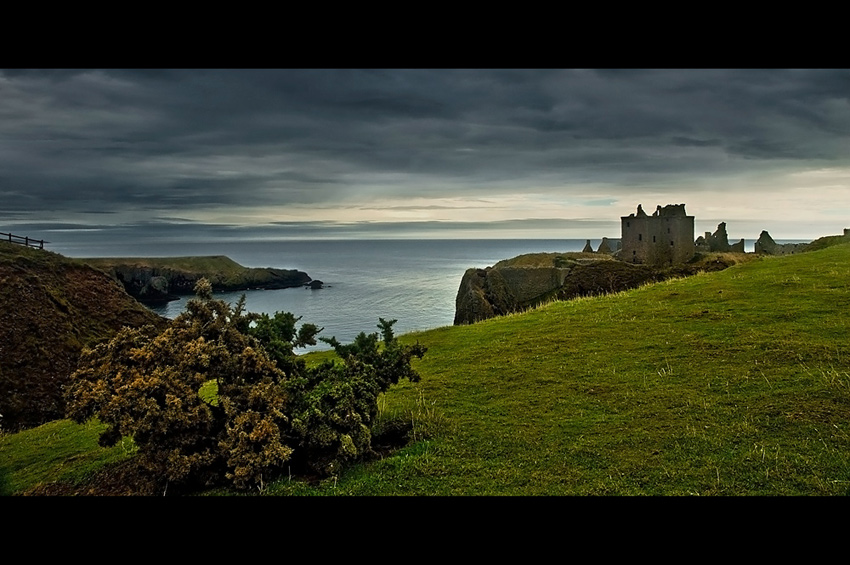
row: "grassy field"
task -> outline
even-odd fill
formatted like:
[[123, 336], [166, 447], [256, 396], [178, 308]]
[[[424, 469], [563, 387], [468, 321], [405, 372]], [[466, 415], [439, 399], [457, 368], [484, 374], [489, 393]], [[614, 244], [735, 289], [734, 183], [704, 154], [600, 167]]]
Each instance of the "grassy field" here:
[[[266, 487], [266, 495], [848, 495], [850, 485], [850, 245], [840, 245], [810, 253], [750, 261], [719, 272], [663, 282], [610, 296], [551, 303], [528, 312], [465, 326], [447, 327], [400, 337], [409, 342], [418, 340], [430, 349], [416, 364], [423, 381], [392, 388], [382, 399], [382, 417], [411, 419], [416, 442], [380, 460], [358, 465], [316, 485], [286, 478]], [[28, 483], [19, 477], [23, 467], [9, 448], [17, 434], [0, 438], [0, 467], [13, 491]]]
[[0, 435], [0, 495], [8, 495], [23, 492], [40, 484], [55, 481], [66, 481], [72, 483], [84, 481], [103, 466], [127, 459], [136, 452], [132, 441], [124, 441], [109, 449], [100, 448], [97, 443], [98, 436], [106, 427], [95, 421], [80, 426], [68, 420], [59, 420], [14, 434]]
[[235, 277], [242, 273], [247, 268], [224, 256], [186, 256], [184, 257], [135, 258], [96, 258], [74, 259], [75, 261], [103, 269], [107, 269], [116, 264], [124, 264], [142, 268], [172, 269], [189, 273], [199, 273], [218, 272], [230, 278]]

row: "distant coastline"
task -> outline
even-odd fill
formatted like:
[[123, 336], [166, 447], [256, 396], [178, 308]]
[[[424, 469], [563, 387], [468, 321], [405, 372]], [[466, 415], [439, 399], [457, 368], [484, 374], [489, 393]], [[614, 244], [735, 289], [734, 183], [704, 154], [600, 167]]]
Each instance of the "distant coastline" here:
[[263, 268], [245, 267], [223, 255], [210, 256], [199, 256], [144, 258], [87, 258], [74, 260], [105, 272], [120, 282], [131, 296], [144, 303], [160, 303], [178, 299], [182, 295], [191, 295], [198, 280], [205, 278], [211, 282], [214, 291], [220, 292], [256, 289], [281, 289], [309, 285], [313, 279], [306, 273], [295, 269]]

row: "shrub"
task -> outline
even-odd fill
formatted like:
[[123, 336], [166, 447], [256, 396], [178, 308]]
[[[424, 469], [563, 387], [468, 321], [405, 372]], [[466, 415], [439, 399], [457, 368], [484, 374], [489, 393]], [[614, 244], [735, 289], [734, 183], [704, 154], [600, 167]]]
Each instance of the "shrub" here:
[[[185, 311], [159, 334], [152, 327], [125, 329], [107, 343], [85, 350], [67, 391], [68, 417], [80, 423], [94, 417], [109, 425], [100, 442], [109, 446], [125, 436], [132, 436], [138, 448], [139, 464], [164, 481], [180, 485], [215, 485], [226, 481], [240, 489], [264, 484], [288, 465], [325, 475], [335, 473], [343, 464], [371, 453], [371, 428], [377, 409], [377, 396], [401, 378], [419, 380], [409, 363], [426, 352], [422, 345], [403, 346], [393, 337], [392, 322], [379, 319], [384, 343], [379, 344], [377, 334], [360, 334], [351, 345], [341, 345], [333, 338], [327, 339], [343, 362], [328, 361], [310, 369], [292, 350], [313, 343], [320, 329], [308, 323], [295, 330], [299, 317], [279, 312], [273, 316], [244, 313], [244, 296], [234, 307], [213, 297], [208, 281], [200, 280], [196, 287], [197, 298], [189, 301]], [[210, 382], [218, 393], [208, 394]]]

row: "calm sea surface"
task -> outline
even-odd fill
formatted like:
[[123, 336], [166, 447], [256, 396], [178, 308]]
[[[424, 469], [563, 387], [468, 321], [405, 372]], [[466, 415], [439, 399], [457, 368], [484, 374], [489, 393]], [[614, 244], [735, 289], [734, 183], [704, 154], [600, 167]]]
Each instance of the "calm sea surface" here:
[[[325, 283], [325, 288], [318, 290], [299, 288], [245, 292], [248, 310], [272, 314], [277, 311], [288, 311], [308, 322], [324, 328], [320, 336], [335, 336], [341, 343], [350, 343], [359, 332], [377, 332], [378, 317], [398, 320], [394, 327], [398, 334], [453, 324], [456, 294], [463, 274], [467, 268], [483, 268], [524, 253], [581, 251], [585, 244], [585, 239], [543, 240], [539, 239], [503, 240], [353, 240], [185, 242], [170, 243], [166, 246], [148, 244], [102, 243], [103, 239], [74, 245], [52, 246], [51, 250], [73, 257], [151, 257], [201, 255], [225, 255], [246, 267], [270, 267], [300, 270]], [[184, 310], [187, 297], [153, 309], [160, 314], [172, 319]], [[234, 304], [243, 292], [216, 294]], [[321, 342], [304, 351], [330, 349]], [[591, 240], [592, 247], [596, 250], [601, 240]]]
[[[334, 335], [341, 343], [348, 343], [360, 332], [377, 332], [378, 317], [398, 320], [394, 327], [397, 334], [451, 325], [454, 319], [455, 299], [463, 273], [470, 267], [484, 268], [502, 260], [526, 253], [580, 251], [587, 240], [357, 240], [257, 241], [202, 243], [180, 243], [166, 248], [126, 245], [93, 249], [55, 249], [61, 253], [74, 257], [97, 256], [144, 256], [225, 255], [246, 267], [270, 267], [300, 270], [325, 283], [325, 288], [318, 290], [299, 288], [245, 292], [248, 311], [271, 313], [286, 310], [325, 329], [318, 335], [329, 337]], [[187, 297], [153, 309], [171, 319], [183, 311]], [[220, 293], [215, 296], [234, 303], [244, 292]], [[320, 342], [307, 350], [330, 349], [326, 344]], [[590, 240], [595, 250], [601, 240]]]

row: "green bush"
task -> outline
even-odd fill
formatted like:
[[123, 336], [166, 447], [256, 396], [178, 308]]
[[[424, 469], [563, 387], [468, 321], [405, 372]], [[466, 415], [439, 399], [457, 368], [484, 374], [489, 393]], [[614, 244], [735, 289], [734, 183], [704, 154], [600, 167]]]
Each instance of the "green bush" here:
[[[197, 298], [189, 301], [186, 310], [159, 334], [151, 327], [140, 329], [125, 328], [110, 342], [85, 350], [67, 391], [68, 417], [81, 423], [95, 416], [109, 426], [100, 438], [103, 445], [112, 445], [122, 437], [132, 437], [138, 447], [139, 463], [156, 477], [173, 485], [204, 486], [228, 483], [240, 488], [263, 485], [287, 468], [328, 475], [336, 473], [342, 465], [371, 453], [371, 429], [377, 410], [378, 395], [404, 377], [415, 382], [419, 377], [410, 364], [412, 358], [424, 356], [425, 347], [400, 345], [392, 334], [392, 321], [379, 320], [384, 342], [379, 343], [377, 334], [360, 334], [351, 345], [341, 345], [333, 338], [327, 339], [341, 359], [309, 368], [292, 350], [314, 343], [320, 329], [309, 323], [296, 330], [297, 317], [280, 311], [273, 316], [244, 313], [244, 297], [233, 307], [223, 301], [213, 299], [210, 284], [202, 279], [196, 287]], [[209, 383], [214, 381], [217, 395], [208, 395]]]

